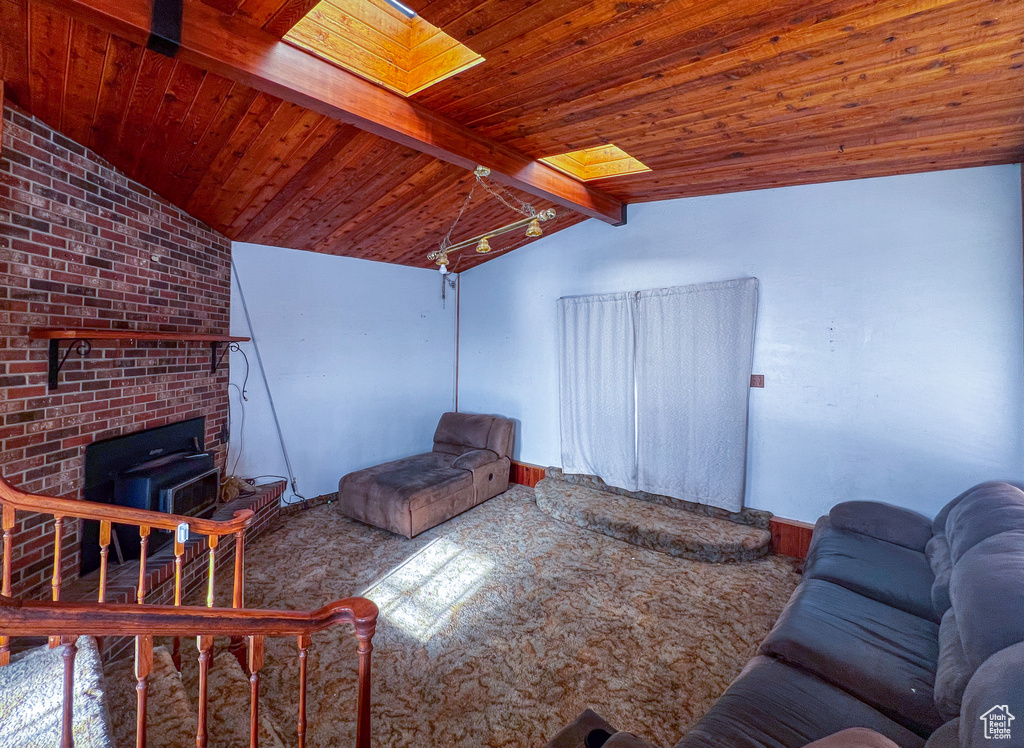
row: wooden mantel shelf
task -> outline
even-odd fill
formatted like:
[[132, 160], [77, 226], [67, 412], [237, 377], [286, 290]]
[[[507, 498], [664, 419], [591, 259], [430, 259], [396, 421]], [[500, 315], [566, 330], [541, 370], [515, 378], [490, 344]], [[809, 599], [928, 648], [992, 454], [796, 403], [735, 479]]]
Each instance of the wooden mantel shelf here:
[[58, 340], [131, 340], [136, 341], [143, 340], [166, 341], [201, 342], [219, 343], [224, 342], [247, 342], [251, 338], [233, 336], [208, 334], [142, 331], [134, 330], [104, 330], [83, 328], [79, 329], [70, 328], [66, 329], [47, 328], [30, 330], [29, 337], [33, 339]]
[[[40, 328], [29, 331], [29, 338], [49, 341], [48, 389], [53, 390], [57, 389], [59, 372], [73, 348], [80, 356], [85, 357], [91, 350], [91, 340], [159, 341], [172, 342], [196, 342], [209, 343], [211, 348], [211, 373], [216, 373], [220, 361], [217, 356], [219, 344], [225, 343], [230, 344], [223, 355], [239, 342], [247, 342], [251, 338], [226, 335], [180, 332], [160, 332], [133, 330], [106, 330], [83, 328]], [[72, 341], [61, 356], [60, 340]]]

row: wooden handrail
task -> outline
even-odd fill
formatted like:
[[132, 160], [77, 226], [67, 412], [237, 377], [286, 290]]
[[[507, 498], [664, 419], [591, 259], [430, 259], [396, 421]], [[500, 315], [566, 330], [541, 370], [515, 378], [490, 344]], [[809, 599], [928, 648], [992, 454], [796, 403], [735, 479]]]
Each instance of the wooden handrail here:
[[231, 520], [220, 521], [86, 501], [50, 497], [27, 493], [15, 488], [0, 477], [0, 505], [6, 505], [18, 510], [50, 514], [56, 516], [77, 518], [174, 531], [182, 523], [188, 524], [191, 532], [208, 536], [228, 536], [247, 529], [254, 519], [254, 513], [248, 509], [236, 511]]
[[62, 635], [125, 636], [147, 635], [154, 636], [246, 636], [253, 635], [276, 636], [308, 636], [341, 623], [352, 623], [359, 637], [373, 637], [379, 608], [371, 601], [360, 597], [339, 600], [314, 611], [219, 608], [199, 606], [136, 605], [126, 604], [32, 601], [0, 596], [0, 630], [12, 636]]
[[339, 600], [314, 611], [254, 610], [192, 606], [137, 605], [27, 601], [0, 595], [0, 629], [15, 636], [46, 635], [57, 638], [64, 647], [64, 690], [61, 748], [73, 748], [73, 683], [78, 636], [134, 635], [136, 642], [135, 672], [137, 684], [136, 748], [146, 748], [147, 684], [153, 661], [152, 649], [154, 636], [196, 635], [199, 649], [200, 678], [196, 741], [197, 748], [207, 748], [209, 741], [207, 726], [208, 675], [215, 635], [245, 636], [248, 645], [246, 662], [250, 675], [250, 746], [258, 747], [260, 671], [264, 663], [265, 636], [296, 636], [299, 650], [299, 708], [297, 723], [299, 747], [304, 748], [306, 732], [306, 658], [312, 634], [340, 623], [351, 623], [358, 639], [358, 670], [356, 734], [356, 748], [370, 748], [370, 658], [379, 609], [372, 601], [359, 597]]

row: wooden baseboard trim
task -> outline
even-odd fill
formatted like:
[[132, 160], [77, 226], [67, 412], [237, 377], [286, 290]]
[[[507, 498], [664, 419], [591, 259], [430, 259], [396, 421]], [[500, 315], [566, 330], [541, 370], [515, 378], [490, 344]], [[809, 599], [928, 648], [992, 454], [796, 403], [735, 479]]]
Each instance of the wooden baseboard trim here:
[[772, 538], [772, 551], [776, 554], [801, 559], [806, 558], [809, 548], [813, 531], [814, 525], [804, 522], [777, 517], [773, 517], [770, 521], [770, 527]]
[[542, 467], [522, 462], [512, 461], [510, 471], [510, 482], [532, 487], [536, 486], [538, 482], [544, 478], [546, 474], [546, 469]]

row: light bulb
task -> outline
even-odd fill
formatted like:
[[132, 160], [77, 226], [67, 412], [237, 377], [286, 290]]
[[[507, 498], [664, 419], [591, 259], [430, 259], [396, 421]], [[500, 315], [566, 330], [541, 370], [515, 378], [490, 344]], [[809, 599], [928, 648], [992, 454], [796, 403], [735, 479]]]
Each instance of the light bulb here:
[[444, 276], [448, 274], [448, 270], [446, 265], [442, 264], [439, 269], [440, 275]]
[[526, 237], [532, 238], [541, 236], [543, 232], [540, 226], [539, 219], [535, 218], [530, 222], [526, 232]]
[[479, 241], [476, 248], [476, 253], [487, 253], [491, 251], [491, 248], [488, 241], [487, 237], [482, 237]]

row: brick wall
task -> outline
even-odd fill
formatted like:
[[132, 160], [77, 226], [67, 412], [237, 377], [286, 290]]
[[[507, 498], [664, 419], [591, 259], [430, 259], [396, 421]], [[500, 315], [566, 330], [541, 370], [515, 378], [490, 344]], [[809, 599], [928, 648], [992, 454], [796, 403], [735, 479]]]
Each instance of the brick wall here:
[[[30, 492], [81, 499], [84, 447], [92, 441], [205, 414], [207, 449], [215, 449], [222, 468], [228, 406], [226, 362], [215, 376], [210, 373], [210, 346], [196, 343], [97, 341], [87, 359], [71, 354], [61, 372], [59, 390], [47, 392], [47, 343], [27, 337], [32, 328], [63, 327], [227, 334], [229, 327], [230, 241], [117, 171], [94, 154], [13, 107], [5, 106], [0, 173], [0, 467], [6, 481]], [[19, 514], [15, 537], [13, 593], [25, 597], [45, 597], [52, 572], [53, 518]], [[63, 567], [65, 581], [78, 576], [78, 522], [65, 523]]]

